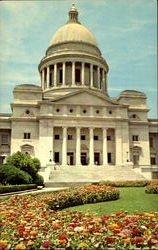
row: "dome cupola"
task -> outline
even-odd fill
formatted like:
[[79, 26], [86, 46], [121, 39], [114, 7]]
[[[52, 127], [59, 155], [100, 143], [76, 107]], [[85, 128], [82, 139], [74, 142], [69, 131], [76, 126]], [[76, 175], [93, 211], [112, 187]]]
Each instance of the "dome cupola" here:
[[65, 90], [70, 92], [75, 88], [92, 88], [98, 90], [102, 92], [107, 93], [107, 84], [106, 77], [108, 70], [108, 66], [106, 62], [102, 56], [97, 44], [96, 40], [92, 33], [84, 26], [78, 21], [78, 12], [74, 4], [73, 4], [68, 13], [69, 17], [67, 23], [58, 29], [52, 37], [50, 41], [48, 49], [46, 50], [46, 54], [39, 64], [39, 70], [41, 77], [41, 83], [43, 91], [55, 91], [57, 92], [60, 88], [60, 92]]

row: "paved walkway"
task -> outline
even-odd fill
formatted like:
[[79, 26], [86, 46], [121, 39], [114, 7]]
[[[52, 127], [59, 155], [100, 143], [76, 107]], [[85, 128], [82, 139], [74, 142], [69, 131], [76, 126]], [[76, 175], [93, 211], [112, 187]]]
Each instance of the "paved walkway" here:
[[35, 194], [49, 192], [64, 190], [68, 188], [69, 187], [45, 187], [39, 190], [35, 189], [37, 190], [31, 190], [23, 191], [15, 192], [0, 194], [0, 197], [9, 197], [13, 195], [20, 195]]

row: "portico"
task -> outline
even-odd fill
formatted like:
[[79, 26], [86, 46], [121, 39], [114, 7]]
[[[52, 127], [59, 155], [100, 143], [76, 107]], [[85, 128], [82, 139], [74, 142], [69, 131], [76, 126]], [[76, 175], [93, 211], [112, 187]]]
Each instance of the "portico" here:
[[52, 132], [51, 140], [52, 140], [51, 148], [49, 149], [52, 153], [52, 161], [56, 164], [63, 165], [61, 166], [72, 165], [78, 166], [83, 165], [91, 165], [89, 166], [98, 165], [102, 165], [115, 164], [116, 159], [116, 154], [117, 150], [115, 141], [119, 138], [115, 138], [115, 129], [109, 128], [103, 127], [105, 128], [85, 127], [81, 126], [71, 127], [67, 126], [59, 127], [55, 126], [50, 129]]

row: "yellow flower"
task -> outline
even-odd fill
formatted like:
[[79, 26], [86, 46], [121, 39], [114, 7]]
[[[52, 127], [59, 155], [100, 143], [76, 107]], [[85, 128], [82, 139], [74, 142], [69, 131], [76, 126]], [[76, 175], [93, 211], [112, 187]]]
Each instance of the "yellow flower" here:
[[7, 246], [7, 241], [5, 240], [0, 240], [0, 249], [5, 249]]
[[15, 249], [17, 250], [21, 250], [25, 249], [25, 245], [22, 243], [20, 243], [16, 245]]
[[34, 244], [34, 242], [30, 240], [29, 240], [27, 244], [28, 246], [29, 244], [29, 246]]
[[88, 246], [86, 243], [82, 242], [78, 245], [78, 247], [83, 248], [87, 248]]
[[122, 239], [122, 242], [125, 244], [130, 244], [131, 240], [130, 238], [125, 238], [127, 239]]
[[152, 213], [145, 213], [146, 216], [150, 217], [154, 217], [155, 215]]

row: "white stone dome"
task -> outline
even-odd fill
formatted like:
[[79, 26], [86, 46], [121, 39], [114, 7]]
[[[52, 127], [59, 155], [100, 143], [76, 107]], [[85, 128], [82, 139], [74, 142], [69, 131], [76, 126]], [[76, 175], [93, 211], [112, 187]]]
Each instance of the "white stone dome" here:
[[95, 38], [93, 35], [87, 28], [80, 24], [80, 23], [78, 20], [78, 12], [76, 8], [73, 4], [69, 12], [69, 19], [67, 23], [56, 31], [56, 32], [53, 36], [49, 44], [49, 46], [55, 45], [63, 43], [72, 42], [80, 42], [87, 43], [92, 45], [97, 46], [97, 43]]
[[88, 43], [92, 45], [97, 46], [97, 43], [95, 38], [93, 35], [87, 28], [80, 24], [75, 22], [73, 23], [68, 23], [63, 26], [57, 30], [55, 34], [53, 36], [50, 42], [49, 46], [61, 43], [68, 42], [83, 42]]

